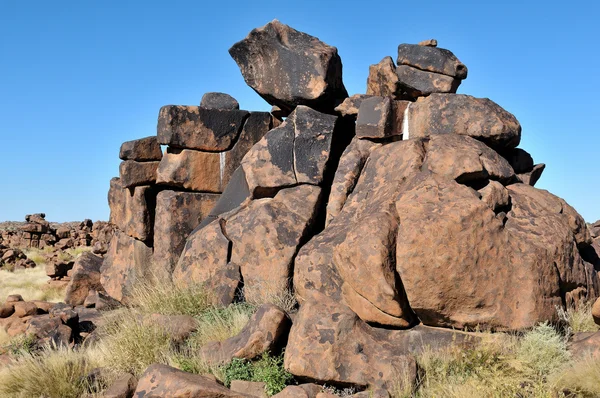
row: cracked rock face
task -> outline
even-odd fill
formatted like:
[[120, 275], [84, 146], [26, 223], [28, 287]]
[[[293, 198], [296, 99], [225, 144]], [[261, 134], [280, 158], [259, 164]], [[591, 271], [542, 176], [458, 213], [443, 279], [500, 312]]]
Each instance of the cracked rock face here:
[[317, 38], [296, 30], [275, 20], [262, 27], [252, 30], [246, 38], [232, 46], [229, 52], [238, 65], [246, 83], [270, 104], [278, 107], [283, 110], [292, 111], [297, 105], [306, 105], [323, 112], [332, 112], [336, 105], [348, 96], [342, 80], [342, 63], [336, 48], [325, 44]]

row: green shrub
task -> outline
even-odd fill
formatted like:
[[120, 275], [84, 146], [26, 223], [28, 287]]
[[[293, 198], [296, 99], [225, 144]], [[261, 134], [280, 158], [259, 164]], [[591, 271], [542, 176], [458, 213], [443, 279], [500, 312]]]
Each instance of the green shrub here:
[[25, 354], [31, 354], [35, 350], [36, 346], [36, 338], [32, 335], [26, 335], [22, 334], [14, 337], [10, 341], [8, 345], [3, 348], [14, 357]]
[[271, 356], [267, 353], [263, 353], [260, 359], [256, 361], [251, 361], [235, 358], [228, 364], [223, 367], [224, 383], [229, 388], [233, 380], [239, 380], [259, 382], [266, 383], [265, 392], [270, 396], [277, 394], [293, 381], [293, 376], [283, 368], [283, 355], [275, 357]]

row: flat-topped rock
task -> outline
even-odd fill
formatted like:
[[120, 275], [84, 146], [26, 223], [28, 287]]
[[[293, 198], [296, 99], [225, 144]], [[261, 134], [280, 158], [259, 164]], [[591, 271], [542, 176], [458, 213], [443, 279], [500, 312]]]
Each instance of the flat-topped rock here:
[[162, 151], [155, 135], [144, 138], [125, 142], [121, 145], [119, 157], [123, 160], [148, 161], [160, 161], [162, 157]]
[[422, 70], [446, 75], [460, 79], [466, 79], [468, 71], [467, 67], [462, 63], [458, 59], [451, 51], [441, 48], [436, 47], [410, 44], [400, 44], [398, 50], [397, 65], [407, 65]]
[[173, 148], [191, 149], [214, 152], [221, 152], [231, 148], [239, 135], [249, 112], [241, 110], [210, 109], [197, 106], [166, 105], [162, 107], [159, 113], [157, 131], [158, 142], [163, 145], [168, 145]]

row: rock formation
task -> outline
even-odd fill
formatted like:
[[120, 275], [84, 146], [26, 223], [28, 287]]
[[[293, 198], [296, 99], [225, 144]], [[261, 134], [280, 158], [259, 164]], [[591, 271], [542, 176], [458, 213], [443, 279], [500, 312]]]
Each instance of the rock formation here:
[[[118, 226], [100, 270], [100, 286], [114, 299], [126, 302], [135, 282], [157, 275], [180, 284], [201, 284], [213, 293], [216, 304], [225, 305], [241, 300], [263, 302], [292, 290], [299, 304], [285, 349], [285, 368], [297, 377], [323, 383], [390, 389], [400, 374], [413, 383], [418, 375], [414, 354], [428, 346], [471, 343], [473, 336], [466, 331], [479, 327], [502, 331], [520, 331], [544, 321], [556, 320], [556, 307], [577, 306], [599, 295], [598, 228], [588, 227], [580, 215], [562, 199], [534, 187], [543, 170], [520, 145], [521, 127], [516, 117], [491, 100], [456, 93], [459, 83], [467, 77], [467, 67], [450, 51], [437, 47], [437, 41], [399, 45], [396, 63], [389, 56], [370, 68], [366, 93], [348, 97], [341, 78], [342, 64], [335, 48], [273, 20], [229, 49], [248, 85], [273, 106], [276, 117], [267, 113], [242, 111], [232, 97], [218, 93], [205, 94], [199, 106], [164, 106], [159, 113], [157, 136], [123, 144], [121, 176], [110, 183], [111, 222]], [[205, 356], [217, 364], [242, 355], [250, 335], [257, 334], [257, 344], [267, 344], [277, 336], [266, 338], [260, 328], [262, 312], [240, 335], [217, 346], [204, 347]], [[175, 386], [211, 384], [204, 379], [156, 366], [147, 371], [136, 388], [141, 397], [151, 388], [164, 389], [171, 377]], [[269, 327], [277, 328], [287, 317], [280, 313]], [[157, 149], [159, 144], [168, 146], [163, 156]]]

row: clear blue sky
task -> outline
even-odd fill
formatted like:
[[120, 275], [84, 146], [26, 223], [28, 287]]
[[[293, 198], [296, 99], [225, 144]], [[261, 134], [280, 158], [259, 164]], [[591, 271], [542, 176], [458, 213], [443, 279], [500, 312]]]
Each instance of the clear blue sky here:
[[27, 1], [0, 1], [0, 138], [4, 149], [0, 157], [0, 220], [21, 220], [27, 212], [45, 212], [51, 221], [108, 219], [107, 193], [110, 178], [117, 175], [121, 142], [155, 134], [158, 110], [164, 104], [198, 104], [205, 91], [222, 91], [234, 95], [245, 110], [267, 110], [271, 108], [245, 84], [235, 63], [228, 54], [228, 48], [251, 30], [275, 18], [337, 47], [344, 66], [344, 81], [349, 93], [365, 93], [368, 67], [390, 54], [395, 60], [397, 45], [435, 37], [442, 47], [451, 49], [470, 70], [458, 92], [490, 98], [517, 116], [523, 127], [522, 147], [548, 166], [538, 186], [563, 197], [590, 222], [600, 218], [600, 139], [598, 121], [600, 99], [599, 6], [597, 1], [430, 1], [426, 2], [280, 1]]

